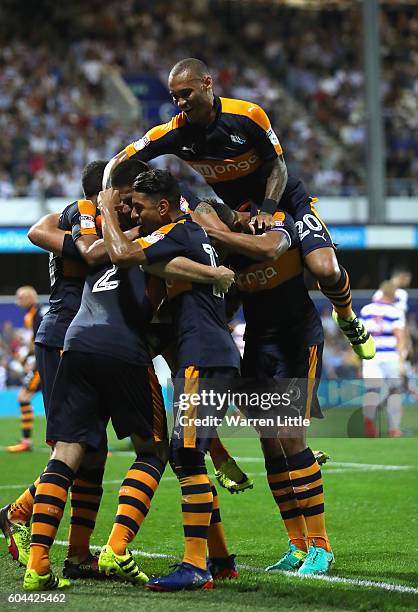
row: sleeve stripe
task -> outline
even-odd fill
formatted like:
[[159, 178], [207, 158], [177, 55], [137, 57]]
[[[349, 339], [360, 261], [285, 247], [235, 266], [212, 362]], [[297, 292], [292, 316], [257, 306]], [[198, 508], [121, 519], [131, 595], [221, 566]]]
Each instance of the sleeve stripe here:
[[149, 130], [142, 138], [128, 145], [124, 150], [128, 157], [131, 157], [147, 146], [152, 142], [156, 141], [165, 136], [169, 133], [179, 128], [186, 123], [187, 119], [184, 113], [180, 113], [176, 115], [167, 123], [158, 125]]
[[78, 203], [78, 207], [80, 214], [89, 215], [90, 215], [94, 218], [96, 214], [96, 206], [92, 201], [83, 199], [84, 200], [78, 200], [77, 205]]
[[140, 245], [142, 249], [146, 249], [148, 247], [153, 243], [147, 242], [145, 238], [139, 238], [135, 241]]
[[287, 240], [289, 248], [292, 244], [291, 238], [287, 230], [283, 228], [272, 228], [268, 231], [280, 232], [284, 234]]
[[128, 156], [129, 158], [136, 154], [137, 151], [136, 150], [133, 143], [131, 143], [125, 148], [125, 152]]
[[222, 111], [226, 113], [242, 115], [253, 121], [261, 128], [266, 131], [270, 129], [271, 125], [268, 117], [264, 110], [259, 105], [247, 101], [230, 99], [221, 97]]
[[80, 230], [80, 235], [97, 235], [97, 233], [96, 228], [85, 228], [81, 227]]
[[179, 224], [183, 224], [187, 221], [183, 218], [182, 220], [172, 223], [163, 226], [154, 232], [150, 235], [144, 238], [140, 238], [136, 239], [139, 245], [144, 249], [154, 244], [159, 240], [160, 240]]
[[181, 113], [176, 115], [168, 122], [164, 124], [158, 125], [149, 130], [146, 135], [151, 141], [155, 141], [165, 136], [169, 133], [179, 128], [185, 124], [187, 120], [185, 113]]

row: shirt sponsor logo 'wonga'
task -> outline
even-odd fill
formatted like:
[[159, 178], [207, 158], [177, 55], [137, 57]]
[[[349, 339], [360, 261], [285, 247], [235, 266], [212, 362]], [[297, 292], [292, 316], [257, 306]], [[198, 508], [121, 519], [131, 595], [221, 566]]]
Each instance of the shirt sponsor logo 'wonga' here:
[[228, 181], [243, 177], [253, 172], [261, 165], [261, 161], [258, 155], [253, 150], [250, 155], [245, 155], [246, 159], [239, 158], [213, 161], [208, 160], [204, 162], [187, 162], [192, 166], [194, 170], [198, 172], [204, 177], [207, 182]]
[[236, 281], [238, 288], [244, 291], [248, 291], [255, 290], [260, 286], [264, 286], [268, 285], [270, 280], [278, 276], [277, 270], [273, 266], [269, 266], [264, 268], [239, 274]]

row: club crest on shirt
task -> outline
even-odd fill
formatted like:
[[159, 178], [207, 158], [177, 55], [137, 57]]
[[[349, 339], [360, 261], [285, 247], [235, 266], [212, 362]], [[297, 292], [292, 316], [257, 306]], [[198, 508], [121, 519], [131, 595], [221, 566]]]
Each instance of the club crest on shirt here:
[[157, 231], [147, 236], [144, 240], [149, 243], [152, 244], [153, 244], [161, 240], [165, 237], [165, 234]]
[[230, 138], [233, 143], [242, 145], [245, 144], [246, 140], [245, 138], [238, 134], [239, 135], [233, 134], [232, 135], [231, 133]]
[[80, 226], [85, 229], [90, 229], [95, 227], [95, 224], [93, 216], [85, 214], [81, 214], [80, 217]]

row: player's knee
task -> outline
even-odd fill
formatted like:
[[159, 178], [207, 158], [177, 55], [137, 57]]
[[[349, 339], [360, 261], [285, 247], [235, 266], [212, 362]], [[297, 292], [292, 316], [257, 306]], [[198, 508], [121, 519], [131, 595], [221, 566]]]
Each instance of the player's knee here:
[[78, 443], [70, 443], [59, 441], [55, 445], [54, 451], [51, 458], [57, 460], [61, 461], [69, 467], [76, 473], [81, 465], [84, 456], [85, 450], [85, 445]]
[[305, 263], [309, 270], [320, 283], [324, 285], [332, 285], [338, 282], [341, 276], [341, 272], [338, 261], [333, 250], [334, 249], [318, 249], [310, 253], [306, 256]]
[[207, 473], [205, 463], [204, 454], [201, 450], [193, 449], [177, 448], [171, 450], [170, 459], [170, 464], [174, 472], [178, 478], [188, 475]]
[[306, 448], [306, 443], [305, 436], [302, 436], [293, 438], [291, 437], [287, 437], [279, 438], [284, 451], [284, 454], [288, 457], [292, 456], [305, 450]]
[[260, 438], [260, 442], [263, 454], [265, 459], [274, 458], [283, 455], [283, 451], [282, 446], [278, 438]]
[[169, 446], [168, 441], [162, 441], [164, 442], [156, 443], [154, 444], [152, 454], [153, 454], [163, 463], [165, 467], [169, 459]]
[[161, 442], [157, 442], [152, 438], [143, 438], [136, 434], [131, 434], [131, 440], [133, 444], [135, 451], [137, 455], [152, 455], [156, 456], [165, 464], [167, 463], [169, 456], [169, 449], [168, 440], [164, 440]]
[[88, 471], [91, 470], [96, 471], [104, 468], [106, 462], [108, 450], [106, 445], [96, 450], [87, 450], [83, 458], [80, 470]]

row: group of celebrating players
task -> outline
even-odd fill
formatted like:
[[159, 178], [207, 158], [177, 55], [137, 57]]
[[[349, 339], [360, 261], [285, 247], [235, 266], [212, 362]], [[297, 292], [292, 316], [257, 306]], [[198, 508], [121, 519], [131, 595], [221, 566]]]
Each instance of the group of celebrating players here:
[[[91, 162], [84, 170], [82, 180], [85, 199], [70, 204], [60, 215], [49, 215], [30, 229], [30, 239], [50, 252], [51, 304], [36, 333], [35, 346], [47, 419], [46, 439], [54, 449], [42, 475], [14, 502], [0, 510], [0, 523], [13, 557], [26, 566], [24, 586], [27, 591], [68, 587], [71, 578], [113, 575], [157, 591], [212, 588], [216, 579], [239, 577], [234, 557], [227, 548], [216, 489], [208, 477], [204, 452], [209, 451], [216, 467], [229, 466], [228, 479], [239, 491], [251, 485], [217, 437], [216, 427], [198, 428], [201, 406], [178, 400], [211, 388], [231, 389], [239, 379], [252, 379], [267, 387], [271, 382], [297, 378], [301, 385], [299, 415], [322, 417], [316, 395], [321, 369], [323, 334], [320, 318], [303, 282], [304, 265], [317, 279], [321, 290], [334, 305], [333, 316], [361, 359], [374, 357], [374, 341], [353, 313], [348, 274], [337, 262], [332, 241], [301, 181], [287, 174], [281, 146], [264, 111], [254, 103], [215, 97], [208, 68], [198, 59], [184, 59], [173, 67], [168, 80], [169, 91], [181, 112], [168, 123], [154, 128], [108, 162]], [[318, 462], [306, 442], [305, 426], [276, 429], [273, 435], [259, 430], [268, 483], [288, 533], [289, 545], [283, 556], [266, 570], [315, 574], [328, 572], [334, 559], [325, 526], [323, 482]], [[185, 545], [183, 561], [168, 575], [150, 579], [141, 571], [128, 549], [147, 513], [168, 461], [180, 482]], [[120, 486], [117, 514], [106, 544], [97, 557], [90, 552], [89, 542], [99, 508], [107, 449], [106, 427], [110, 419], [119, 439], [130, 436], [137, 456]], [[167, 171], [149, 169], [147, 162], [162, 154], [175, 154], [201, 173], [221, 201], [200, 202], [198, 198], [183, 199], [179, 182]], [[71, 488], [71, 526], [63, 579], [51, 571], [49, 555]], [[174, 381], [174, 425], [169, 442], [163, 396], [151, 362], [160, 353], [167, 359]], [[245, 350], [241, 360], [227, 324], [232, 311], [242, 303], [246, 325]], [[215, 404], [208, 413], [219, 415]]]

